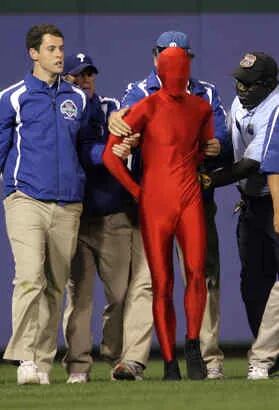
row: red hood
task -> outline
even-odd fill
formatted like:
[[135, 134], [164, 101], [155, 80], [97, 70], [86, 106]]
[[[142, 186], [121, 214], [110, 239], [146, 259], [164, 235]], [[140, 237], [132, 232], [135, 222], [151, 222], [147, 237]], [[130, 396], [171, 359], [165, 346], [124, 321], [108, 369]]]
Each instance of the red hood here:
[[163, 88], [168, 94], [174, 97], [185, 95], [186, 86], [188, 82], [190, 75], [190, 59], [189, 57], [182, 48], [174, 47], [169, 47], [159, 54], [158, 61], [158, 74], [162, 82]]

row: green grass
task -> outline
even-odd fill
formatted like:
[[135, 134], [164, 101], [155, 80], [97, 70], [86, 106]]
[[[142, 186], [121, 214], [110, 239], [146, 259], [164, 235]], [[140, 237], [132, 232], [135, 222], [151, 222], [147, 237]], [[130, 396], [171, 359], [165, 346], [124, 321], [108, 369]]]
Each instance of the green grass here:
[[[247, 364], [245, 359], [228, 359], [225, 363], [226, 380], [220, 381], [211, 381], [193, 382], [186, 379], [180, 382], [162, 382], [162, 363], [158, 361], [151, 361], [146, 372], [145, 381], [141, 382], [111, 382], [109, 378], [109, 369], [106, 364], [98, 362], [94, 365], [91, 382], [83, 385], [65, 385], [66, 376], [64, 370], [56, 363], [51, 376], [53, 383], [49, 386], [16, 386], [16, 370], [15, 366], [0, 365], [0, 409], [16, 409], [25, 410], [34, 409], [63, 410], [82, 409], [99, 410], [181, 410], [267, 410], [279, 408], [279, 378], [253, 382], [246, 380]], [[181, 361], [181, 368], [184, 372], [184, 363]]]

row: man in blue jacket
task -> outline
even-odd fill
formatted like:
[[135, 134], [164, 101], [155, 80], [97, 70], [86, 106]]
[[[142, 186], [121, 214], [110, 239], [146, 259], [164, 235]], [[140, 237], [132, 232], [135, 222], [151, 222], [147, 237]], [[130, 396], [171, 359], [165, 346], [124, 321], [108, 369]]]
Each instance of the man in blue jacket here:
[[[83, 53], [77, 53], [66, 58], [64, 71], [67, 79], [79, 85], [88, 95], [92, 121], [90, 119], [88, 132], [95, 135], [94, 144], [88, 148], [84, 145], [81, 155], [86, 172], [87, 180], [85, 192], [84, 209], [81, 219], [77, 252], [74, 258], [67, 295], [67, 303], [64, 319], [64, 332], [68, 348], [64, 361], [69, 374], [68, 383], [84, 383], [88, 381], [92, 363], [91, 351], [92, 347], [91, 325], [94, 279], [96, 270], [104, 285], [107, 302], [103, 316], [103, 338], [101, 346], [101, 355], [113, 366], [120, 360], [121, 365], [117, 365], [117, 372], [112, 371], [112, 379], [143, 380], [143, 371], [146, 366], [152, 339], [152, 298], [151, 279], [143, 248], [142, 240], [137, 223], [134, 202], [128, 193], [110, 174], [103, 164], [102, 156], [108, 135], [107, 120], [111, 112], [119, 109], [120, 105], [116, 99], [98, 96], [95, 92], [95, 78], [98, 71], [89, 56]], [[124, 153], [127, 154], [131, 151], [124, 141]], [[117, 154], [120, 147], [115, 146], [113, 151]]]
[[20, 361], [17, 373], [17, 384], [49, 384], [48, 376], [56, 351], [56, 339], [65, 285], [69, 275], [71, 261], [75, 251], [84, 191], [85, 176], [78, 157], [78, 150], [86, 141], [79, 132], [87, 120], [86, 107], [86, 95], [82, 90], [64, 81], [60, 76], [63, 70], [64, 54], [64, 44], [63, 35], [56, 26], [43, 24], [31, 28], [26, 35], [26, 44], [29, 55], [33, 63], [33, 69], [22, 81], [9, 87], [1, 92], [0, 107], [0, 171], [3, 175], [4, 187], [4, 202], [7, 230], [15, 262], [15, 271], [13, 301], [13, 333], [5, 352], [4, 359]]
[[[213, 379], [219, 379], [223, 378], [223, 354], [218, 345], [219, 327], [219, 260], [218, 237], [215, 223], [216, 205], [214, 201], [214, 192], [211, 190], [204, 193], [204, 200], [207, 223], [208, 245], [208, 251], [206, 265], [207, 287], [208, 287], [207, 302], [204, 318], [200, 335], [201, 349], [203, 357], [207, 365], [208, 374], [208, 378]], [[205, 169], [212, 169], [217, 168], [220, 164], [224, 155], [217, 156], [219, 153], [224, 154], [228, 149], [229, 144], [226, 123], [226, 115], [215, 86], [207, 82], [201, 81], [191, 78], [188, 87], [188, 92], [201, 97], [208, 101], [211, 105], [214, 113], [215, 131], [215, 139], [205, 148], [205, 152], [208, 157], [204, 164]], [[189, 55], [194, 56], [190, 47], [188, 36], [184, 33], [173, 31], [169, 31], [161, 34], [157, 40], [153, 53], [155, 69], [144, 80], [129, 84], [125, 94], [121, 103], [121, 107], [129, 107], [143, 98], [159, 90], [161, 86], [161, 82], [156, 71], [157, 57], [161, 51], [168, 47], [176, 46], [184, 49]], [[126, 110], [120, 110], [119, 112], [112, 115], [110, 119], [110, 131], [117, 135], [128, 135], [130, 130], [121, 119]], [[139, 150], [134, 153], [132, 164], [132, 170], [140, 176], [141, 161]], [[183, 259], [180, 255], [180, 263], [182, 272], [184, 273]]]

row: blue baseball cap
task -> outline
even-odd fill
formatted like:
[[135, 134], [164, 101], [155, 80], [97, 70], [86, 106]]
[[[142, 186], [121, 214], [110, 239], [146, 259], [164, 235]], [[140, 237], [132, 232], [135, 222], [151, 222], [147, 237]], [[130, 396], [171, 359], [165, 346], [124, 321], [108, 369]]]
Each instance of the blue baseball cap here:
[[94, 73], [98, 74], [98, 70], [89, 56], [84, 53], [80, 52], [80, 53], [75, 54], [65, 57], [64, 64], [64, 71], [63, 69], [64, 74], [76, 75], [80, 74], [83, 70], [87, 68], [91, 68], [93, 73]]
[[182, 32], [172, 31], [169, 31], [162, 33], [158, 38], [156, 42], [156, 46], [160, 48], [175, 47], [179, 47], [185, 49], [189, 55], [194, 56], [189, 43], [189, 38], [186, 34]]

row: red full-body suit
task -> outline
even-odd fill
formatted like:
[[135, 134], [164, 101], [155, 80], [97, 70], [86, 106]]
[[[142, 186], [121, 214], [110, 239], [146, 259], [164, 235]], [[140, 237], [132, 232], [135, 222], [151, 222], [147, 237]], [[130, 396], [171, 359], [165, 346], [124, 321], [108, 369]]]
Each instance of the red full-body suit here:
[[187, 278], [187, 286], [184, 298], [185, 311], [187, 322], [187, 339], [198, 339], [206, 300], [206, 289], [204, 271], [206, 240], [204, 213], [200, 185], [198, 180], [197, 167], [202, 155], [202, 147], [213, 135], [213, 124], [211, 106], [199, 97], [186, 94], [185, 90], [189, 77], [190, 59], [182, 49], [173, 47], [163, 51], [158, 57], [158, 73], [163, 85], [161, 89], [133, 106], [124, 119], [131, 127], [133, 131], [141, 133], [142, 137], [141, 151], [143, 164], [143, 174], [140, 186], [134, 180], [122, 160], [112, 153], [112, 145], [121, 142], [121, 138], [110, 135], [104, 154], [104, 163], [110, 171], [132, 194], [139, 203], [140, 221], [145, 249], [151, 273], [154, 297], [153, 312], [156, 331], [164, 359], [167, 363], [174, 359], [175, 353], [176, 321], [173, 300], [173, 287], [174, 279], [172, 255], [174, 236], [178, 240], [183, 252]]

